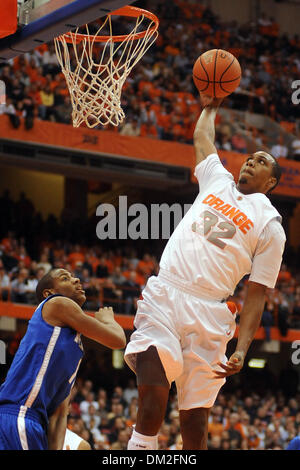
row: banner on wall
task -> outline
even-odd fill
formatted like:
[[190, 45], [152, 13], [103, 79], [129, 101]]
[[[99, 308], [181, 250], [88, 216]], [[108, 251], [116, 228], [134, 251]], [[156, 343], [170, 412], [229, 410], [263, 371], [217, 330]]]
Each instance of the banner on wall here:
[[[40, 120], [36, 120], [33, 130], [25, 130], [23, 124], [16, 130], [12, 127], [7, 116], [1, 115], [0, 120], [0, 139], [16, 140], [66, 148], [106, 154], [113, 156], [123, 156], [129, 158], [159, 162], [165, 164], [188, 167], [191, 171], [191, 181], [196, 182], [193, 175], [195, 163], [195, 155], [193, 146], [185, 144], [140, 137], [122, 136], [117, 131], [102, 131], [84, 128], [74, 128], [69, 125]], [[296, 198], [300, 198], [300, 162], [281, 158], [279, 161], [282, 167], [282, 178], [274, 194]], [[220, 151], [219, 154], [223, 164], [233, 175], [237, 180], [240, 168], [246, 156], [235, 152]]]

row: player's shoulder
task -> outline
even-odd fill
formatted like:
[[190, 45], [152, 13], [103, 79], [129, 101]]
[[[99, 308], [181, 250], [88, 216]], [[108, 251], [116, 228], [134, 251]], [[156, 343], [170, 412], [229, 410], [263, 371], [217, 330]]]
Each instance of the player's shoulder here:
[[56, 307], [69, 309], [74, 308], [78, 307], [78, 306], [74, 300], [65, 296], [60, 295], [56, 295], [51, 298], [45, 303], [44, 308], [58, 308]]
[[208, 156], [199, 162], [196, 166], [196, 168], [201, 168], [208, 165], [212, 163], [222, 164], [219, 156], [217, 152], [215, 152], [208, 155]]
[[233, 180], [233, 175], [226, 169], [221, 160], [217, 152], [211, 154], [197, 164], [195, 168], [194, 175], [199, 179], [203, 178], [206, 180], [211, 178], [215, 179], [216, 178], [225, 177], [225, 179], [230, 178], [230, 180]]

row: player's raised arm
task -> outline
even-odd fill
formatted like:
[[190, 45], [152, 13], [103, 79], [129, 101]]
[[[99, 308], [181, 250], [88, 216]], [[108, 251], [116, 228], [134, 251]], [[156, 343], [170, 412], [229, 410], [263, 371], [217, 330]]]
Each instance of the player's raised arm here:
[[89, 338], [112, 349], [120, 349], [125, 347], [126, 343], [126, 337], [123, 329], [114, 318], [114, 313], [112, 308], [103, 307], [93, 317], [83, 312], [79, 305], [71, 299], [59, 296], [53, 298], [44, 305], [43, 312], [44, 319], [49, 322], [49, 320], [54, 324], [63, 326], [67, 326]]
[[194, 144], [196, 155], [196, 165], [202, 161], [208, 156], [213, 153], [218, 153], [214, 144], [215, 140], [215, 120], [218, 109], [222, 99], [214, 99], [210, 97], [204, 96], [201, 95], [201, 101], [204, 108], [201, 113], [196, 124], [193, 139], [194, 137]]

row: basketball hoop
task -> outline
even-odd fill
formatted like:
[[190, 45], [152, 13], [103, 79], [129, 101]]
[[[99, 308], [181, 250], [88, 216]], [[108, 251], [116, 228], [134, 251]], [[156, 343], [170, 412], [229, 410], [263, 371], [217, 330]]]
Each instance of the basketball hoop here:
[[[130, 6], [126, 6], [109, 14], [99, 28], [96, 34], [90, 34], [88, 25], [83, 26], [84, 34], [81, 32], [82, 28], [77, 28], [75, 32], [66, 33], [54, 39], [55, 48], [58, 60], [64, 73], [71, 97], [73, 126], [78, 127], [83, 123], [92, 128], [101, 125], [111, 124], [117, 126], [121, 124], [125, 117], [121, 104], [121, 91], [126, 79], [133, 68], [155, 41], [158, 35], [158, 18], [152, 13], [142, 9]], [[130, 17], [135, 19], [135, 25], [130, 33], [125, 35], [113, 35], [112, 16]], [[107, 35], [100, 35], [104, 33], [107, 27]]]

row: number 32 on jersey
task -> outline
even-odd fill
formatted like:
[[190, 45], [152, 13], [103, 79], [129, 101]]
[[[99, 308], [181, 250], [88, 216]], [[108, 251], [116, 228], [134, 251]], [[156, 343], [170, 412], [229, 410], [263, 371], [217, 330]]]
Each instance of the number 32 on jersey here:
[[200, 216], [202, 219], [202, 223], [193, 222], [192, 227], [192, 231], [206, 237], [208, 241], [212, 243], [223, 250], [227, 246], [223, 239], [232, 239], [236, 232], [236, 228], [234, 224], [230, 222], [226, 221], [220, 221], [219, 217], [213, 213], [209, 211], [204, 211]]

